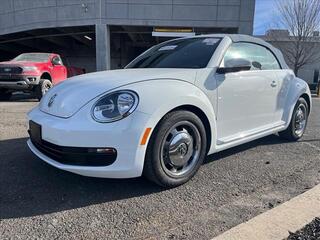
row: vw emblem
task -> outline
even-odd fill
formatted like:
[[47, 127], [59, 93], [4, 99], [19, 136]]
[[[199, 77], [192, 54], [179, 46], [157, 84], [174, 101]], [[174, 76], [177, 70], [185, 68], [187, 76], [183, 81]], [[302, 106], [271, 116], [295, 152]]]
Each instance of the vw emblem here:
[[11, 72], [11, 69], [9, 68], [4, 68], [4, 71], [7, 72]]
[[48, 106], [49, 108], [53, 105], [54, 101], [57, 96], [57, 94], [55, 94], [49, 99]]
[[184, 143], [183, 143], [178, 147], [178, 151], [181, 156], [185, 156], [187, 154], [188, 150], [188, 148], [186, 144]]

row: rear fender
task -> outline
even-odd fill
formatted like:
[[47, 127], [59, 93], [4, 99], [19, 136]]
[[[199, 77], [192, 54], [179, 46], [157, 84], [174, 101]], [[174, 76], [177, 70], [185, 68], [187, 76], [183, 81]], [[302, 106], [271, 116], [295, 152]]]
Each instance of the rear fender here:
[[307, 94], [309, 98], [310, 102], [309, 112], [311, 111], [312, 105], [312, 99], [310, 90], [308, 84], [303, 80], [299, 78], [296, 77], [292, 79], [286, 101], [283, 117], [283, 121], [287, 122], [285, 123], [287, 128], [290, 123], [294, 108], [298, 100], [303, 94]]

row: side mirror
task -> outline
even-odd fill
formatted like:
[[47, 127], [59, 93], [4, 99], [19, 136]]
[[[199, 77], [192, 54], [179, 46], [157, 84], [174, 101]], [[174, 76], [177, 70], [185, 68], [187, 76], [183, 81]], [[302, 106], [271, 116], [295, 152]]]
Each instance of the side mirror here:
[[55, 65], [62, 65], [62, 63], [60, 59], [58, 58], [53, 58], [52, 60], [52, 64]]
[[217, 69], [217, 73], [219, 74], [223, 74], [227, 73], [243, 71], [247, 71], [251, 69], [252, 65], [251, 61], [241, 58], [238, 58], [234, 59], [230, 59], [226, 61], [225, 62], [225, 66]]
[[262, 70], [262, 67], [261, 63], [257, 62], [258, 61], [253, 61], [252, 64], [252, 66], [258, 69]]

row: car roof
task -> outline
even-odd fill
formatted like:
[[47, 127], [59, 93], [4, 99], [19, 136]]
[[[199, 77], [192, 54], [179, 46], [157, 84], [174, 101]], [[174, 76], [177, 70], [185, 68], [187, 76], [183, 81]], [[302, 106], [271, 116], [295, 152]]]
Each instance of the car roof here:
[[241, 34], [205, 34], [201, 35], [197, 35], [193, 37], [216, 37], [221, 38], [228, 37], [234, 42], [250, 42], [265, 46], [269, 48], [274, 48], [273, 46], [262, 39], [247, 35]]
[[21, 54], [46, 54], [50, 55], [51, 54], [56, 54], [54, 53], [40, 52], [26, 52]]

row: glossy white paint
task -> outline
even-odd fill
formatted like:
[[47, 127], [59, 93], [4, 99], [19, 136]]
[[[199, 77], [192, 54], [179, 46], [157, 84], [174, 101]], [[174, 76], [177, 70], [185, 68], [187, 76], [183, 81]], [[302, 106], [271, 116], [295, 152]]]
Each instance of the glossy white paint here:
[[[194, 84], [196, 71], [189, 69], [126, 69], [124, 70], [117, 70], [92, 73], [71, 78], [64, 83], [59, 84], [50, 90], [50, 94], [44, 96], [44, 99], [40, 103], [41, 110], [52, 115], [67, 118], [73, 115], [83, 106], [91, 100], [107, 92], [110, 92], [120, 87], [143, 81], [157, 79], [182, 79]], [[49, 108], [47, 104], [49, 99], [56, 93], [55, 104]]]
[[271, 86], [272, 82], [276, 80], [276, 74], [272, 71], [265, 71], [265, 74], [261, 74], [261, 70], [257, 71], [247, 71], [225, 74], [218, 74], [216, 75], [218, 98], [218, 112], [217, 131], [218, 139], [222, 138], [226, 138], [236, 134], [243, 133], [260, 127], [269, 125], [275, 123], [274, 114], [276, 108], [277, 96], [277, 88]]
[[[76, 166], [61, 164], [49, 158], [37, 150], [32, 143], [28, 141], [29, 148], [39, 157], [48, 163], [60, 169], [87, 176], [118, 178], [138, 177], [142, 174], [145, 155], [147, 145], [139, 145], [146, 128], [154, 129], [165, 114], [179, 107], [191, 106], [200, 109], [205, 115], [210, 125], [206, 130], [211, 134], [211, 142], [208, 155], [285, 129], [289, 124], [295, 103], [302, 94], [306, 94], [311, 100], [310, 92], [308, 86], [303, 80], [296, 78], [291, 70], [285, 69], [272, 71], [268, 70], [248, 71], [233, 73], [219, 74], [215, 72], [220, 65], [222, 57], [232, 42], [227, 35], [223, 39], [213, 55], [207, 68], [199, 69], [129, 69], [99, 72], [75, 77], [56, 86], [42, 99], [41, 103], [28, 114], [28, 118], [42, 125], [42, 136], [44, 140], [60, 146], [85, 147], [112, 147], [117, 149], [118, 153], [117, 160], [112, 165], [105, 167], [92, 167]], [[129, 116], [119, 121], [108, 123], [99, 123], [93, 120], [90, 112], [93, 105], [101, 96], [116, 90], [134, 90], [139, 96], [139, 104], [136, 110]], [[52, 95], [56, 95], [55, 102], [52, 107], [48, 107], [48, 103]]]

